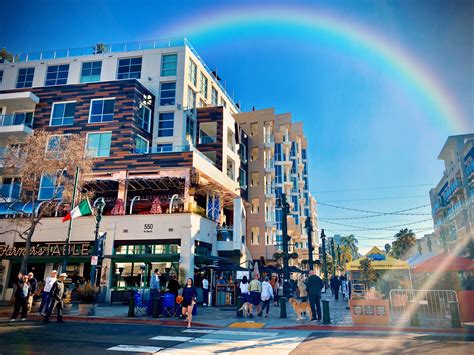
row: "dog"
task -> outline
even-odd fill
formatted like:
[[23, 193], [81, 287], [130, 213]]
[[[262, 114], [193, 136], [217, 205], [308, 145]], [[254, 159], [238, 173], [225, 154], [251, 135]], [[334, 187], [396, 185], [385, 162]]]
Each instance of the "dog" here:
[[243, 311], [243, 315], [245, 318], [249, 317], [252, 313], [252, 304], [249, 302], [245, 302], [239, 310], [239, 311]]
[[302, 320], [302, 314], [305, 313], [311, 320], [312, 318], [312, 313], [309, 302], [299, 302], [295, 299], [290, 297], [289, 302], [293, 308], [297, 316], [297, 320]]

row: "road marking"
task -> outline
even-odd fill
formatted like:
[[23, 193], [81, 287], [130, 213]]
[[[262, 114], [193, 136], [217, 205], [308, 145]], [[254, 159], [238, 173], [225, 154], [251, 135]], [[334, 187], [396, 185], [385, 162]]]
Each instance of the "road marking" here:
[[252, 336], [271, 337], [275, 337], [279, 335], [279, 333], [275, 332], [258, 332], [242, 331], [222, 330], [217, 330], [214, 334], [229, 335]]
[[194, 337], [190, 337], [174, 336], [157, 336], [149, 339], [152, 340], [159, 340], [170, 341], [185, 342], [194, 339]]
[[216, 332], [216, 330], [206, 329], [185, 329], [187, 330], [183, 330], [182, 333], [202, 333], [207, 334]]
[[118, 351], [136, 352], [147, 353], [151, 353], [153, 354], [159, 352], [159, 351], [165, 349], [162, 347], [147, 346], [129, 345], [119, 345], [112, 347], [105, 350]]

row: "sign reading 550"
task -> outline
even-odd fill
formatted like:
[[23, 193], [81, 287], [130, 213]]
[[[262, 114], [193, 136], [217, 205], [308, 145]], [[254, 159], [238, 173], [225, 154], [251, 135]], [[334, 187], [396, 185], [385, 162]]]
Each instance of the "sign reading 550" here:
[[144, 224], [144, 232], [147, 233], [151, 233], [153, 230], [153, 224]]

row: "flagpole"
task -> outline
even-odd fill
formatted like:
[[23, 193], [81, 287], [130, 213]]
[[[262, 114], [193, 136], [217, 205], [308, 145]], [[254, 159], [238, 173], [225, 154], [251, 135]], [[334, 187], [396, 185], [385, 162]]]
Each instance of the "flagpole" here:
[[[72, 224], [73, 220], [72, 217], [69, 221], [68, 229], [67, 233], [65, 249], [63, 263], [61, 272], [66, 272], [67, 262], [68, 262], [69, 250], [69, 242], [72, 228]], [[77, 166], [76, 165], [74, 186], [72, 196], [71, 210], [75, 208], [75, 203], [77, 186], [78, 182], [79, 172], [79, 167]]]

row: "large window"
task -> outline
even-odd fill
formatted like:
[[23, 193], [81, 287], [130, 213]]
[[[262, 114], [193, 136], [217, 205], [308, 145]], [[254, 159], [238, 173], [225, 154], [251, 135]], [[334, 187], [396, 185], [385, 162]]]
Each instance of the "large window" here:
[[57, 103], [53, 103], [52, 113], [51, 117], [50, 126], [54, 126], [71, 125], [74, 123], [74, 117], [76, 102], [61, 102]]
[[213, 106], [217, 106], [218, 104], [218, 94], [217, 90], [213, 87], [211, 89], [211, 102]]
[[67, 141], [69, 135], [52, 135], [54, 136], [50, 136], [46, 147], [46, 151], [47, 153], [48, 159], [61, 159], [65, 153], [65, 145]]
[[239, 179], [240, 187], [244, 189], [248, 188], [247, 187], [247, 174], [245, 170], [241, 168], [239, 168]]
[[32, 87], [33, 79], [35, 70], [34, 66], [29, 68], [23, 68], [19, 69], [17, 83], [16, 88], [27, 88]]
[[92, 157], [106, 157], [110, 156], [110, 152], [111, 140], [112, 132], [105, 132], [103, 133], [89, 133], [87, 136], [86, 150], [88, 155]]
[[92, 62], [85, 62], [82, 64], [81, 79], [80, 78], [81, 83], [84, 83], [100, 81], [102, 62], [100, 61], [96, 61]]
[[130, 79], [132, 78], [139, 79], [141, 75], [142, 57], [136, 57], [134, 58], [129, 58], [119, 59], [118, 68], [117, 79]]
[[175, 105], [176, 87], [176, 83], [174, 82], [170, 82], [166, 83], [161, 83], [160, 90], [160, 105], [163, 106], [171, 105]]
[[259, 229], [258, 227], [254, 227], [252, 228], [251, 237], [251, 244], [254, 245], [258, 245], [259, 243]]
[[170, 112], [166, 113], [160, 113], [159, 117], [158, 130], [158, 137], [169, 137], [173, 136], [174, 118], [174, 114], [173, 112]]
[[67, 80], [69, 68], [69, 64], [64, 64], [66, 65], [58, 65], [48, 66], [47, 71], [45, 86], [50, 86], [67, 84]]
[[157, 147], [157, 153], [170, 152], [172, 152], [173, 151], [172, 144], [158, 144]]
[[32, 112], [15, 112], [13, 116], [13, 125], [18, 125], [23, 124], [31, 128], [33, 127], [33, 119], [34, 113]]
[[134, 152], [140, 154], [144, 154], [148, 153], [149, 141], [139, 135], [137, 135], [135, 139], [135, 147]]
[[1, 197], [4, 199], [18, 199], [20, 198], [21, 190], [21, 179], [17, 177], [4, 177], [3, 180], [1, 187]]
[[186, 116], [186, 137], [188, 141], [194, 143], [195, 124], [195, 120], [193, 115], [189, 113]]
[[208, 95], [208, 79], [205, 75], [204, 73], [200, 72], [200, 91], [203, 96], [207, 99]]
[[188, 109], [195, 108], [196, 106], [196, 93], [192, 88], [188, 86], [188, 98], [187, 96]]
[[197, 67], [195, 63], [190, 59], [189, 61], [188, 76], [190, 82], [196, 87], [197, 83]]
[[144, 105], [142, 105], [142, 106], [138, 111], [138, 115], [137, 113], [136, 119], [140, 127], [144, 129], [145, 131], [150, 132], [151, 111], [151, 109]]
[[177, 54], [171, 54], [167, 55], [163, 55], [162, 58], [161, 76], [174, 76], [176, 75], [177, 65]]
[[57, 178], [52, 176], [42, 175], [40, 182], [40, 186], [38, 200], [52, 200], [50, 199], [61, 200], [64, 187], [62, 186], [56, 186]]
[[89, 119], [89, 123], [109, 122], [113, 120], [114, 112], [114, 107], [115, 99], [113, 98], [107, 99], [95, 99], [91, 100], [91, 103]]

